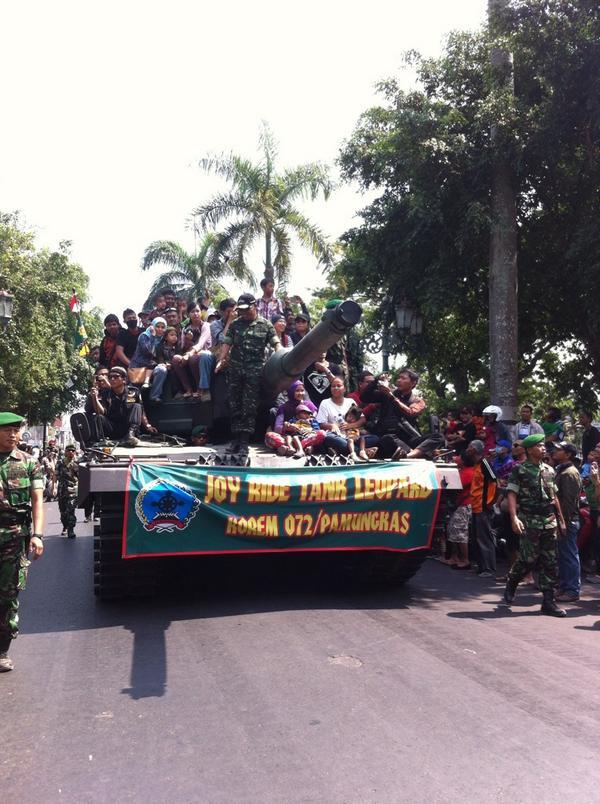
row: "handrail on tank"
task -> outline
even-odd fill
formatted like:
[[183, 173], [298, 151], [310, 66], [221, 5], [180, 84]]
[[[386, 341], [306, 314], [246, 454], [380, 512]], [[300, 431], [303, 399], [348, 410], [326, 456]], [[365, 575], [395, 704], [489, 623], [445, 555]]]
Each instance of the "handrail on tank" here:
[[263, 387], [266, 392], [273, 395], [288, 388], [292, 382], [298, 379], [311, 364], [319, 359], [329, 348], [335, 344], [361, 320], [362, 312], [360, 305], [352, 300], [345, 300], [336, 307], [325, 311], [319, 323], [304, 336], [294, 347], [280, 350], [271, 356], [263, 370]]

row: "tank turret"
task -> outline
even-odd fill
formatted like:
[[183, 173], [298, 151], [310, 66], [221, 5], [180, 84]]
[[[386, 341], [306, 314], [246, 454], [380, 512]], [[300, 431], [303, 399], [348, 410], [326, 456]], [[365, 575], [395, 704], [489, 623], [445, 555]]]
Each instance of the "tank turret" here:
[[302, 338], [294, 347], [280, 350], [272, 355], [263, 369], [263, 387], [266, 395], [274, 395], [290, 386], [292, 382], [300, 378], [305, 370], [333, 345], [337, 342], [360, 321], [362, 314], [362, 307], [351, 299], [340, 303], [337, 307], [325, 311], [319, 323]]

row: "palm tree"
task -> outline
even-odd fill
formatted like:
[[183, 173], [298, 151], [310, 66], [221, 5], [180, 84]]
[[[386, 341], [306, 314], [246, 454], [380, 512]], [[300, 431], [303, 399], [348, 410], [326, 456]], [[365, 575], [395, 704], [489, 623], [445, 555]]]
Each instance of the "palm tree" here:
[[209, 156], [200, 161], [200, 167], [225, 178], [232, 188], [194, 210], [193, 215], [203, 229], [218, 227], [223, 221], [229, 221], [223, 231], [215, 236], [214, 254], [231, 254], [231, 262], [237, 269], [248, 271], [247, 258], [248, 251], [258, 238], [264, 238], [265, 251], [264, 278], [274, 279], [275, 275], [280, 283], [285, 283], [291, 266], [292, 234], [327, 268], [333, 264], [333, 252], [322, 231], [293, 205], [300, 198], [314, 200], [321, 194], [326, 200], [331, 193], [332, 185], [325, 167], [317, 163], [311, 163], [287, 170], [280, 174], [275, 171], [276, 144], [267, 125], [263, 124], [260, 139], [261, 160], [256, 164], [235, 154]]
[[219, 259], [214, 250], [216, 238], [215, 234], [206, 234], [200, 243], [196, 254], [190, 254], [181, 246], [173, 241], [163, 240], [155, 241], [146, 248], [141, 266], [144, 271], [161, 264], [170, 268], [155, 279], [147, 297], [150, 303], [161, 288], [165, 286], [173, 287], [177, 292], [186, 291], [195, 299], [202, 298], [206, 289], [214, 289], [215, 284], [221, 288], [220, 279], [227, 274], [246, 282], [253, 278], [246, 269], [234, 267], [227, 258]]

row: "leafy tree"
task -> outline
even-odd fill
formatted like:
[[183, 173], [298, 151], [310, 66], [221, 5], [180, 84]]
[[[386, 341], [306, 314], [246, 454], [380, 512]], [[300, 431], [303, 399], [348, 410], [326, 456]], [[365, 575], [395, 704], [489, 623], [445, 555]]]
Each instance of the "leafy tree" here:
[[[518, 189], [519, 263], [519, 346], [521, 379], [531, 377], [537, 366], [545, 368], [551, 381], [559, 382], [566, 361], [570, 375], [580, 378], [575, 391], [588, 398], [600, 380], [600, 335], [595, 300], [600, 289], [600, 200], [597, 190], [600, 180], [600, 113], [599, 74], [600, 9], [596, 3], [565, 0], [511, 0], [503, 21], [507, 48], [514, 54], [515, 99], [495, 90], [490, 73], [488, 32], [450, 34], [441, 58], [427, 60], [411, 52], [406, 60], [416, 73], [417, 89], [405, 92], [395, 80], [380, 82], [381, 105], [365, 112], [339, 156], [343, 175], [367, 188], [380, 188], [380, 195], [363, 213], [363, 225], [344, 234], [345, 256], [334, 275], [343, 275], [348, 287], [378, 305], [388, 293], [397, 301], [406, 298], [424, 316], [425, 326], [422, 338], [407, 337], [403, 346], [410, 361], [428, 367], [439, 395], [470, 393], [489, 381], [487, 318], [491, 169], [497, 147], [509, 158]], [[500, 120], [507, 137], [492, 148], [489, 125]]]
[[[85, 301], [88, 282], [87, 276], [80, 267], [69, 260], [67, 243], [62, 243], [58, 251], [36, 250], [33, 235], [21, 227], [17, 215], [0, 214], [0, 285], [14, 294], [13, 317], [6, 329], [0, 333], [0, 409], [17, 411], [28, 418], [31, 423], [48, 421], [79, 404], [79, 395], [89, 388], [91, 370], [86, 360], [79, 355], [75, 342], [77, 318], [68, 308], [73, 288], [81, 301]], [[91, 341], [99, 337], [102, 327], [99, 316], [94, 311], [83, 314], [83, 321]]]
[[192, 212], [202, 227], [217, 227], [228, 221], [224, 230], [216, 236], [214, 253], [221, 256], [229, 255], [236, 270], [250, 272], [247, 262], [249, 249], [261, 238], [265, 244], [264, 276], [272, 279], [276, 276], [283, 285], [289, 275], [292, 251], [292, 234], [326, 267], [332, 266], [333, 252], [321, 230], [304, 215], [294, 203], [300, 199], [315, 200], [321, 193], [325, 199], [329, 197], [332, 187], [326, 167], [316, 163], [305, 164], [278, 174], [276, 167], [277, 148], [269, 128], [264, 124], [260, 138], [261, 159], [257, 164], [235, 154], [210, 155], [200, 161], [201, 168], [224, 178], [232, 187], [199, 207]]
[[171, 286], [179, 292], [187, 292], [190, 298], [201, 299], [206, 289], [212, 290], [211, 296], [219, 295], [219, 291], [222, 287], [220, 281], [225, 275], [230, 275], [240, 280], [251, 281], [252, 275], [244, 265], [234, 264], [227, 260], [221, 260], [215, 250], [216, 238], [215, 234], [207, 233], [203, 238], [196, 254], [191, 254], [178, 244], [172, 241], [155, 241], [146, 248], [141, 266], [143, 271], [148, 270], [156, 265], [168, 266], [168, 270], [157, 277], [150, 289], [146, 305], [151, 304], [158, 291], [165, 286]]

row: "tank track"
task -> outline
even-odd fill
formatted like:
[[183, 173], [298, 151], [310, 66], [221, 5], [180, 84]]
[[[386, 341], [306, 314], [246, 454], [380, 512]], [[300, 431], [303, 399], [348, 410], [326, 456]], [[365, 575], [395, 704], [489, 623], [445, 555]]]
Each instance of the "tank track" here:
[[121, 558], [123, 517], [123, 493], [103, 493], [100, 498], [100, 523], [94, 527], [94, 594], [103, 600], [117, 599], [124, 597], [152, 597], [158, 589], [159, 575], [159, 561], [151, 558], [126, 561]]

